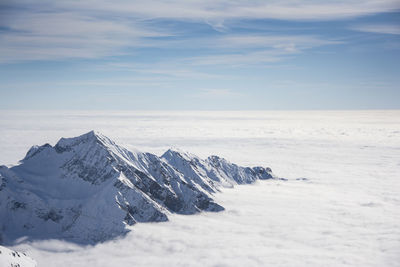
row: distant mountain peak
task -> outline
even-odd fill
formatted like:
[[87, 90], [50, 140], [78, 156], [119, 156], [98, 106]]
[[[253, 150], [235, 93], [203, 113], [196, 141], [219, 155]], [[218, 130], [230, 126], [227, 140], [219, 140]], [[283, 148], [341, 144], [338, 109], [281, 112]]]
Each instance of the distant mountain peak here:
[[126, 225], [132, 225], [139, 222], [153, 222], [166, 221], [170, 213], [191, 214], [201, 211], [222, 211], [223, 207], [213, 201], [213, 195], [222, 186], [254, 182], [258, 179], [269, 179], [273, 177], [270, 169], [261, 167], [241, 167], [214, 155], [204, 160], [185, 151], [175, 148], [167, 150], [161, 157], [148, 153], [127, 150], [99, 132], [91, 131], [77, 137], [60, 139], [54, 147], [48, 144], [41, 146], [33, 146], [18, 166], [0, 168], [0, 217], [5, 219], [0, 222], [0, 229], [4, 230], [0, 235], [0, 242], [11, 243], [24, 235], [34, 239], [57, 238], [65, 238], [71, 241], [83, 243], [94, 243], [116, 237], [127, 232]]
[[76, 137], [66, 138], [61, 138], [57, 143], [54, 148], [58, 151], [62, 151], [67, 150], [72, 147], [81, 144], [90, 144], [96, 142], [103, 145], [107, 146], [111, 145], [111, 146], [115, 145], [115, 143], [105, 136], [103, 135], [99, 132], [93, 130], [91, 131], [86, 133], [82, 135]]
[[160, 157], [162, 158], [179, 156], [183, 158], [184, 159], [189, 161], [193, 159], [198, 158], [197, 156], [188, 152], [184, 150], [179, 148], [173, 147], [174, 148], [170, 148]]

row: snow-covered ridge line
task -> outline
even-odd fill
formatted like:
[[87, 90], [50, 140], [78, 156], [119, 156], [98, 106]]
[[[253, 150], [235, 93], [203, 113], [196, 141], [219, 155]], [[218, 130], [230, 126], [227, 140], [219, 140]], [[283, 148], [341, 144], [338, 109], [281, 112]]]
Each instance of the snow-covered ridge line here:
[[192, 154], [174, 149], [167, 150], [160, 158], [154, 154], [127, 150], [100, 133], [92, 131], [77, 137], [71, 138], [61, 138], [54, 147], [48, 144], [41, 146], [33, 146], [19, 165], [12, 167], [0, 166], [0, 214], [1, 222], [0, 243], [9, 244], [22, 237], [33, 239], [62, 238], [75, 242], [92, 244], [120, 236], [129, 230], [125, 227], [140, 222], [155, 222], [166, 221], [170, 213], [193, 214], [202, 211], [221, 212], [224, 208], [215, 202], [212, 197], [222, 187], [231, 187], [237, 184], [251, 183], [259, 179], [274, 179], [271, 169], [262, 167], [241, 167], [217, 156], [211, 156], [204, 160]]

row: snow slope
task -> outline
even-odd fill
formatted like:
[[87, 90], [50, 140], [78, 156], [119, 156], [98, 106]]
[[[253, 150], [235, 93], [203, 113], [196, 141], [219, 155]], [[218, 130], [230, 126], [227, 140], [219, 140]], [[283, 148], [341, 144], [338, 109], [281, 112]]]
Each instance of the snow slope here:
[[19, 252], [11, 250], [2, 246], [0, 246], [0, 266], [3, 267], [36, 267], [37, 265], [36, 261], [35, 261], [29, 257], [24, 253]]
[[100, 133], [92, 131], [74, 138], [61, 138], [54, 147], [48, 144], [41, 146], [33, 146], [19, 165], [9, 168], [5, 166], [0, 166], [0, 214], [1, 240], [6, 244], [21, 238], [38, 239], [61, 238], [75, 242], [91, 244], [111, 239], [124, 234], [128, 231], [126, 226], [141, 222], [156, 222], [167, 221], [170, 213], [193, 214], [202, 211], [220, 211], [224, 208], [212, 200], [213, 194], [222, 186], [232, 186], [236, 184], [252, 183], [256, 180], [273, 178], [270, 168], [256, 167], [240, 167], [216, 156], [203, 160], [193, 155], [177, 150], [169, 150], [161, 157], [148, 153], [128, 151]]

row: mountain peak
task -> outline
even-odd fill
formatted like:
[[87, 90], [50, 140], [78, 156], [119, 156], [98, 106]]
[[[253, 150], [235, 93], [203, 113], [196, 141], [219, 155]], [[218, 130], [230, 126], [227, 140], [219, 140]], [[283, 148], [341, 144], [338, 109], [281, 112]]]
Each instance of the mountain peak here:
[[98, 138], [101, 134], [93, 130], [86, 133], [76, 137], [66, 138], [63, 137], [57, 142], [56, 146], [60, 146], [62, 147], [71, 145], [77, 143], [88, 141], [97, 140]]
[[[70, 138], [66, 138], [62, 137], [57, 143], [54, 148], [57, 152], [61, 153], [68, 150], [68, 151], [74, 146], [83, 143], [89, 143], [100, 142], [104, 144], [106, 140], [108, 143], [113, 144], [113, 142], [99, 132], [93, 130], [79, 136]], [[31, 158], [46, 149], [51, 149], [53, 148], [50, 144], [46, 143], [46, 144], [39, 146], [40, 145], [35, 145], [30, 148], [24, 157], [23, 162]]]
[[197, 156], [190, 153], [181, 149], [173, 147], [173, 148], [168, 149], [161, 157], [162, 158], [167, 158], [179, 156], [188, 161], [190, 161], [195, 158], [197, 158]]
[[55, 148], [58, 152], [62, 152], [66, 150], [68, 150], [72, 147], [82, 144], [90, 144], [97, 143], [101, 144], [105, 146], [115, 146], [116, 144], [107, 137], [100, 133], [100, 132], [92, 130], [86, 133], [76, 137], [66, 138], [64, 138], [64, 137], [59, 140], [55, 146]]

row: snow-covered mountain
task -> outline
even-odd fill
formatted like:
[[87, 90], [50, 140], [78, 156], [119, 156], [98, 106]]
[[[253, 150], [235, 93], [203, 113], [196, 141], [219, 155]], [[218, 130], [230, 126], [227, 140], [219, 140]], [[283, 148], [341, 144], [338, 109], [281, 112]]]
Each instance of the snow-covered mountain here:
[[35, 261], [29, 257], [24, 253], [11, 250], [2, 246], [0, 246], [0, 266], [3, 267], [36, 267], [37, 265], [36, 261]]
[[25, 236], [32, 239], [61, 238], [80, 243], [96, 243], [119, 236], [127, 232], [126, 225], [132, 225], [138, 222], [159, 222], [168, 220], [168, 215], [172, 213], [185, 214], [193, 214], [200, 211], [222, 211], [223, 207], [214, 202], [212, 195], [222, 186], [231, 186], [238, 184], [251, 183], [258, 179], [269, 179], [273, 177], [270, 169], [261, 167], [240, 167], [216, 156], [212, 156], [204, 160], [194, 155], [177, 150], [169, 150], [160, 157], [152, 154], [135, 151], [129, 151], [98, 132], [92, 131], [76, 138], [61, 138], [56, 145], [33, 146], [19, 165], [12, 167], [0, 166], [0, 242], [6, 244]]

